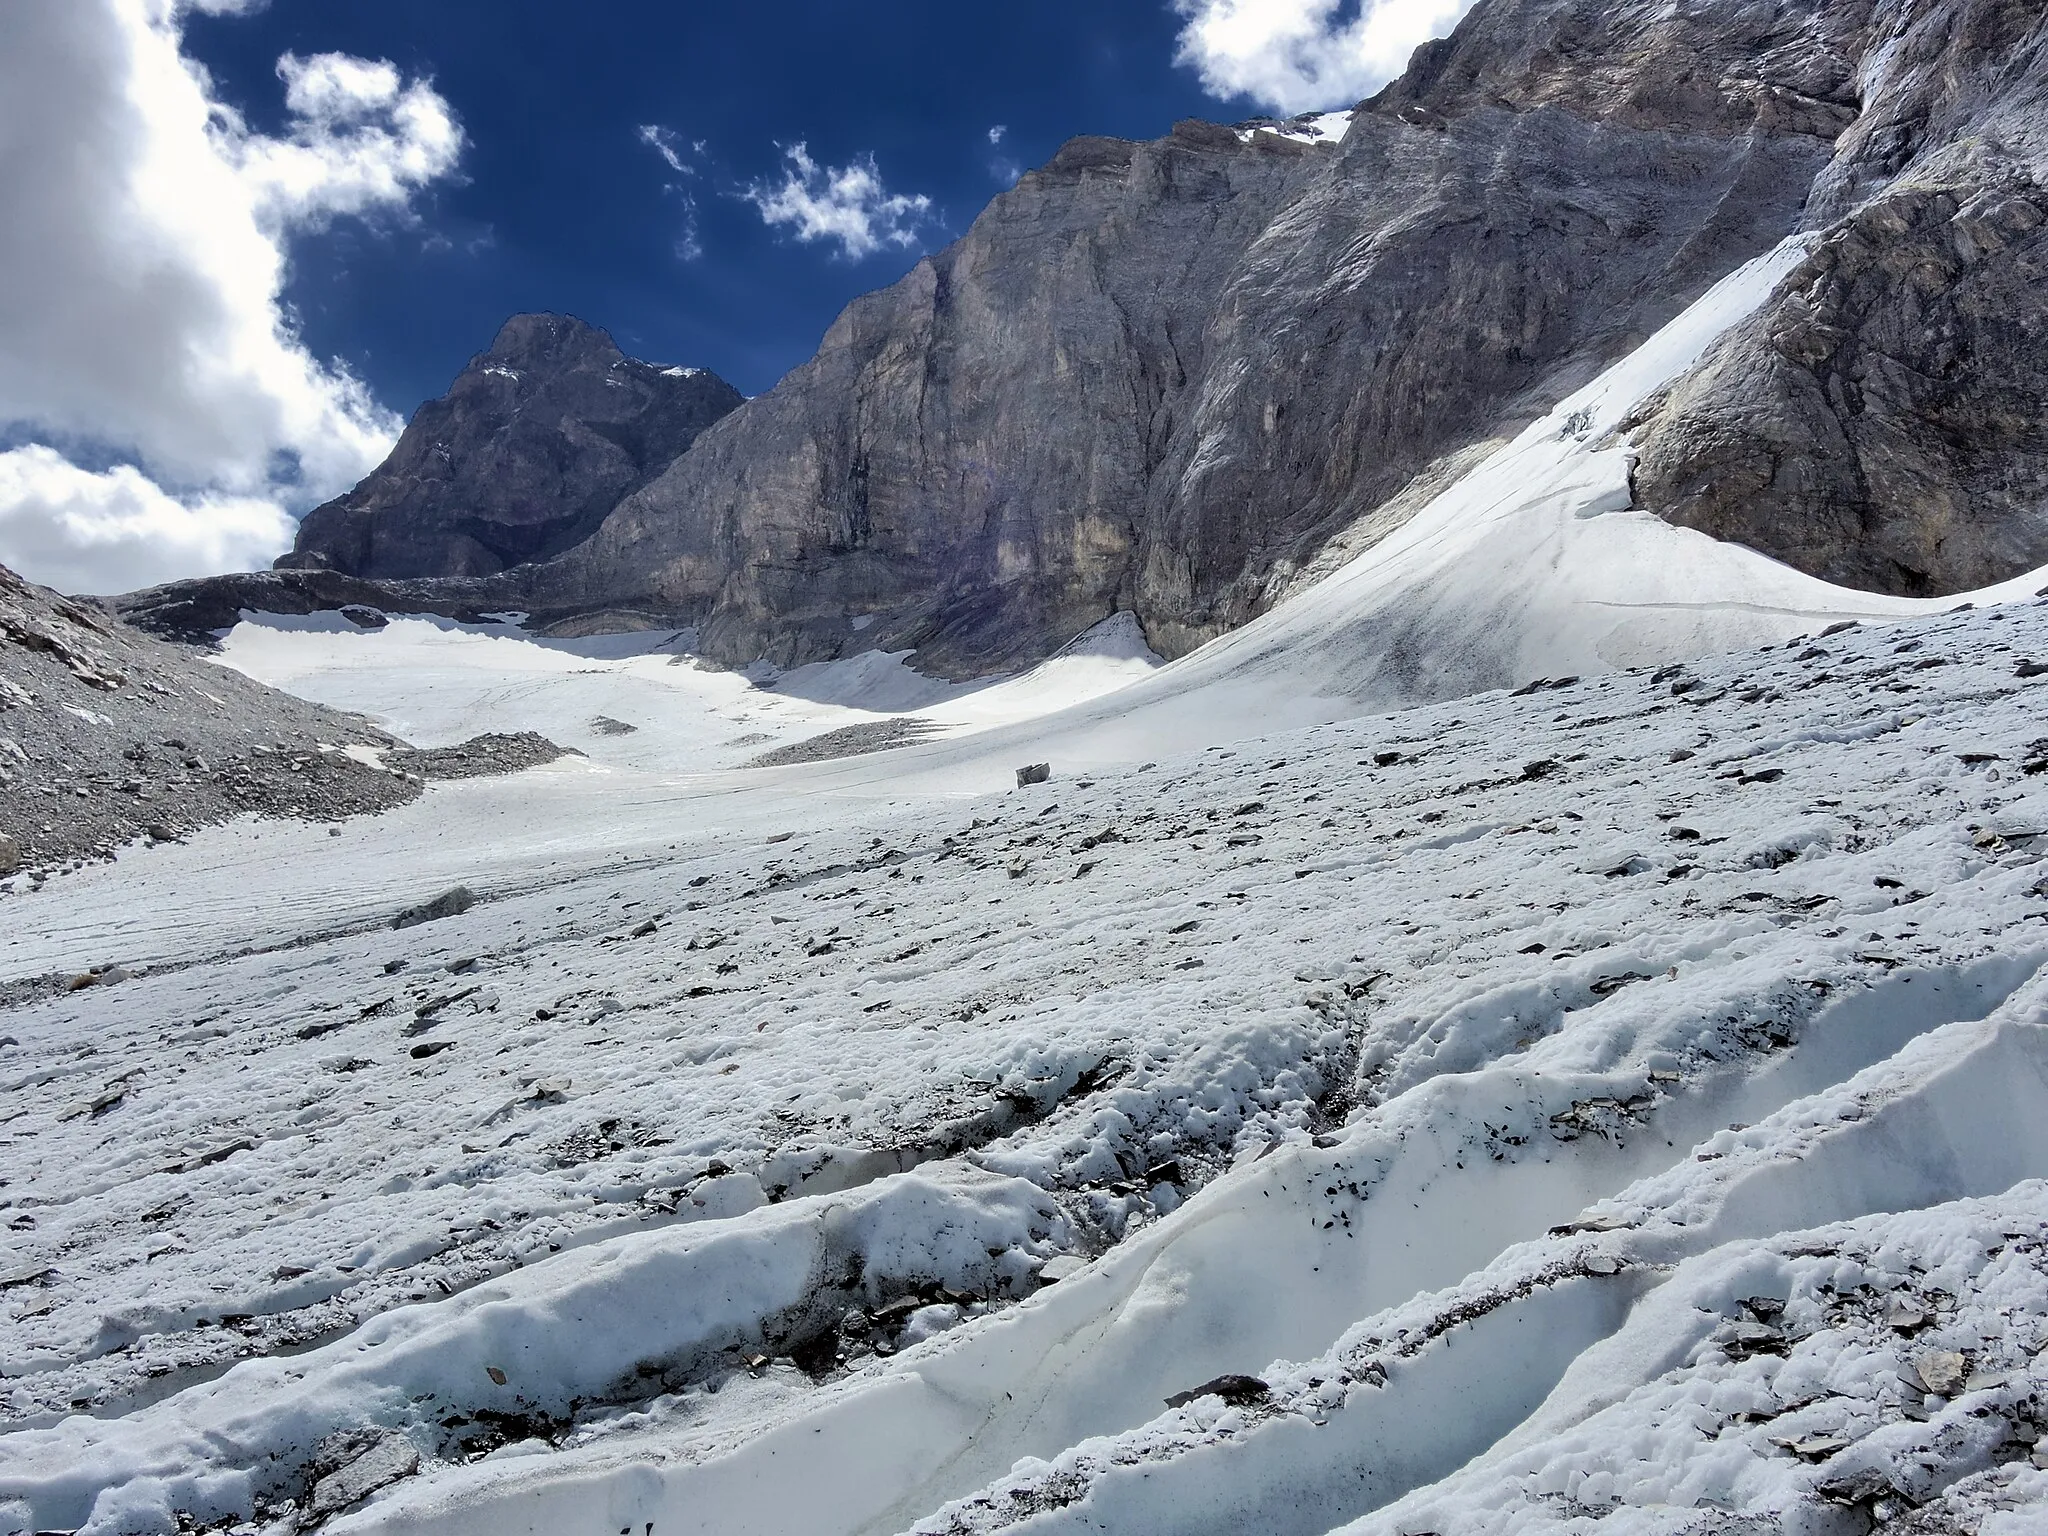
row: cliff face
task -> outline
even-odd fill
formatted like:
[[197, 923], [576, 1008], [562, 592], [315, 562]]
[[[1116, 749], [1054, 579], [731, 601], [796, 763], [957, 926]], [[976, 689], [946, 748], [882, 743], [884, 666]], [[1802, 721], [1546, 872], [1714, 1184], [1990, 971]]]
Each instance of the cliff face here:
[[1730, 335], [1642, 426], [1636, 486], [1640, 504], [1676, 522], [1746, 544], [1834, 582], [1911, 596], [1941, 595], [1988, 584], [2048, 562], [2048, 111], [2048, 27], [2037, 3], [1980, 0], [1964, 6], [1892, 6], [1872, 33], [1870, 107], [1843, 138], [1841, 153], [1816, 190], [1816, 208], [1831, 218], [1811, 255], [1762, 311]]
[[625, 357], [605, 333], [567, 316], [523, 315], [505, 324], [490, 350], [473, 359], [446, 395], [421, 407], [387, 461], [348, 494], [309, 513], [280, 568], [334, 571], [368, 579], [480, 576], [555, 557], [586, 539], [620, 500], [685, 452], [703, 430], [742, 403], [732, 386], [702, 370], [667, 369]]
[[[1799, 228], [1883, 229], [1869, 249], [1831, 235], [1850, 354], [1785, 367], [1895, 375], [1906, 425], [1838, 427], [1845, 391], [1751, 366], [1688, 382], [1644, 441], [1646, 506], [1832, 577], [1864, 585], [1952, 591], [2044, 559], [2032, 445], [2042, 417], [2028, 202], [1976, 214], [1968, 253], [1941, 233], [1953, 295], [1934, 299], [1912, 221], [1856, 210], [1942, 163], [1955, 181], [1968, 137], [1992, 120], [2038, 132], [2040, 13], [2013, 0], [1727, 0], [1684, 7], [1608, 0], [1491, 0], [1359, 114], [1337, 149], [1189, 124], [1155, 145], [1078, 141], [996, 203], [961, 242], [847, 312], [812, 362], [723, 422], [538, 582], [540, 597], [571, 604], [628, 596], [703, 621], [706, 648], [729, 659], [807, 660], [852, 645], [917, 646], [922, 666], [971, 673], [1040, 655], [1117, 606], [1136, 609], [1155, 648], [1176, 655], [1259, 613], [1335, 535], [1356, 550], [1395, 520], [1371, 515], [1442, 457], [1506, 432], [1619, 355], [1725, 272]], [[1804, 499], [1757, 502], [1754, 489], [1788, 455]], [[1969, 171], [1953, 199], [2013, 181], [2010, 167]]]
[[705, 619], [704, 644], [728, 658], [810, 659], [851, 641], [854, 615], [881, 614], [861, 642], [918, 647], [922, 666], [972, 673], [1042, 654], [1119, 606], [1136, 609], [1155, 648], [1176, 655], [1255, 615], [1326, 540], [1384, 502], [1439, 457], [1535, 412], [1790, 228], [1829, 148], [1809, 123], [1627, 124], [1541, 102], [1524, 110], [1487, 101], [1456, 117], [1402, 101], [1360, 112], [1340, 149], [1189, 124], [1158, 145], [1078, 142], [991, 207], [964, 240], [847, 312], [813, 362], [718, 426], [561, 564], [565, 599], [624, 592]]
[[361, 575], [483, 578], [446, 586], [448, 601], [566, 613], [630, 606], [698, 625], [710, 655], [795, 663], [876, 646], [917, 649], [921, 667], [961, 676], [1030, 662], [1116, 609], [1134, 610], [1156, 649], [1176, 656], [1256, 615], [1292, 586], [1397, 527], [1429, 487], [1622, 354], [1726, 272], [1796, 232], [1814, 242], [1807, 266], [1634, 424], [1639, 506], [1841, 582], [1911, 594], [1959, 591], [2048, 561], [2048, 307], [2041, 278], [2048, 255], [2048, 17], [2029, 0], [1485, 0], [1452, 37], [1420, 49], [1408, 74], [1355, 113], [1341, 145], [1189, 122], [1154, 144], [1078, 139], [990, 206], [963, 239], [845, 311], [812, 361], [743, 406], [712, 380], [668, 396], [594, 332], [523, 320], [414, 426], [385, 470], [310, 520], [294, 560]]

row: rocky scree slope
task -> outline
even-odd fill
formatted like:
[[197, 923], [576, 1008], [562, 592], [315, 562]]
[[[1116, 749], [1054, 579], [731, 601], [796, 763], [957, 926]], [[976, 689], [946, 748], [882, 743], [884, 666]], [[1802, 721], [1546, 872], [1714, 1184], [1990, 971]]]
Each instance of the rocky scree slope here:
[[117, 848], [138, 838], [173, 839], [196, 827], [252, 812], [325, 818], [387, 808], [418, 796], [419, 783], [350, 758], [341, 746], [395, 747], [397, 743], [366, 721], [275, 691], [130, 628], [102, 610], [30, 584], [0, 566], [0, 879], [23, 872], [32, 884], [78, 860], [112, 857]]
[[1977, 586], [2048, 560], [2041, 504], [2040, 248], [2045, 18], [2019, 0], [1802, 0], [1679, 7], [1570, 0], [1490, 0], [1356, 117], [1337, 149], [1193, 123], [1154, 145], [1079, 139], [993, 204], [963, 240], [844, 314], [813, 361], [721, 423], [559, 562], [517, 576], [521, 602], [541, 609], [633, 599], [702, 622], [706, 650], [727, 660], [809, 660], [871, 645], [918, 648], [921, 666], [959, 675], [1042, 654], [1115, 607], [1135, 609], [1154, 648], [1175, 656], [1259, 613], [1332, 546], [1354, 553], [1396, 525], [1441, 476], [1587, 378], [1739, 263], [1802, 228], [1818, 237], [1812, 265], [1641, 423], [1642, 506], [1835, 580], [1920, 596]]
[[729, 383], [701, 369], [668, 368], [626, 357], [606, 333], [571, 317], [527, 313], [507, 322], [488, 351], [474, 358], [444, 396], [421, 407], [386, 462], [351, 492], [311, 512], [280, 567], [331, 571], [370, 579], [479, 576], [555, 556], [587, 538], [616, 503], [660, 472], [744, 398]]
[[[0, 566], [0, 883], [0, 897], [33, 888], [87, 860], [111, 860], [120, 847], [142, 838], [163, 842], [247, 814], [331, 820], [389, 809], [418, 798], [426, 780], [515, 771], [560, 757], [561, 749], [535, 735], [487, 736], [437, 751], [414, 751], [364, 719], [277, 691], [144, 634], [94, 606], [33, 585]], [[373, 749], [372, 762], [344, 749]]]

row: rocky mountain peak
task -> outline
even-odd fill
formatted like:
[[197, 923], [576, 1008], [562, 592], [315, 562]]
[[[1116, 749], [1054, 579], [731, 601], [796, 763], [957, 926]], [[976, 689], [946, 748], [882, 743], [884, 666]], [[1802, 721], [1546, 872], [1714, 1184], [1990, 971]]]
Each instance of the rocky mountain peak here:
[[525, 314], [507, 321], [488, 350], [472, 359], [445, 396], [422, 407], [385, 463], [351, 492], [309, 514], [281, 568], [327, 570], [370, 579], [485, 576], [560, 554], [586, 538], [619, 500], [652, 479], [692, 445], [699, 433], [742, 403], [739, 391], [705, 370], [666, 367], [625, 357], [607, 332], [569, 315]]
[[512, 316], [501, 328], [484, 358], [489, 362], [537, 367], [562, 366], [586, 359], [600, 359], [607, 363], [624, 356], [608, 332], [572, 316], [549, 313], [529, 313]]

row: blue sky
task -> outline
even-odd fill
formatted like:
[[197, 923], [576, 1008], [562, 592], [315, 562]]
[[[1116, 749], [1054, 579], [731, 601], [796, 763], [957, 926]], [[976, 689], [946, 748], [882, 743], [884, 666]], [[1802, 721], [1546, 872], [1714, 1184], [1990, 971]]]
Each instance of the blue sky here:
[[[194, 19], [186, 49], [214, 74], [220, 96], [267, 132], [282, 126], [277, 58], [335, 52], [393, 60], [408, 76], [426, 76], [455, 112], [468, 138], [459, 173], [414, 202], [412, 227], [350, 220], [297, 247], [288, 295], [314, 353], [345, 358], [388, 404], [404, 412], [445, 385], [507, 315], [530, 308], [568, 311], [610, 329], [626, 351], [660, 361], [708, 366], [754, 394], [809, 356], [830, 320], [852, 296], [897, 279], [917, 257], [963, 231], [994, 194], [1077, 132], [1156, 138], [1181, 116], [1249, 116], [1253, 103], [1219, 104], [1174, 57], [1181, 20], [1160, 0], [1043, 0], [1031, 7], [961, 6], [946, 0], [758, 6], [616, 0], [571, 7], [552, 0], [275, 0], [259, 14]], [[828, 170], [871, 158], [889, 194], [931, 200], [912, 249], [891, 243], [857, 260], [832, 241], [799, 242], [789, 227], [770, 227], [741, 191], [786, 179], [785, 148], [800, 142]], [[661, 127], [692, 174], [678, 175], [640, 130]]]
[[67, 591], [114, 592], [209, 571], [261, 567], [290, 543], [298, 516], [355, 483], [384, 457], [409, 416], [520, 310], [567, 311], [607, 328], [635, 356], [708, 367], [755, 394], [809, 356], [838, 310], [963, 232], [991, 198], [1077, 133], [1157, 138], [1185, 115], [1230, 120], [1350, 106], [1396, 75], [1415, 45], [1452, 27], [1473, 0], [1040, 0], [1030, 7], [964, 7], [940, 0], [787, 0], [776, 6], [639, 0], [3, 0], [0, 10], [0, 404], [0, 563]]

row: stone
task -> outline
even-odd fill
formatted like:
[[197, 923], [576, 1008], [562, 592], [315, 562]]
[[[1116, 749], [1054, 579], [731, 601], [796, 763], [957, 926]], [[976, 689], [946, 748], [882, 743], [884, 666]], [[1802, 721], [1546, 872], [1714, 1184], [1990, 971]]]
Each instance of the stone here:
[[1929, 1350], [1916, 1355], [1911, 1367], [1928, 1393], [1946, 1397], [1951, 1395], [1967, 1381], [1968, 1363], [1962, 1354], [1951, 1351]]
[[1165, 1399], [1166, 1406], [1173, 1408], [1184, 1406], [1206, 1396], [1216, 1396], [1235, 1406], [1243, 1406], [1265, 1400], [1270, 1394], [1270, 1387], [1261, 1379], [1243, 1374], [1225, 1374], [1187, 1391], [1174, 1394]]
[[466, 887], [456, 887], [427, 902], [402, 910], [393, 920], [391, 926], [395, 929], [403, 929], [459, 915], [472, 909], [476, 902], [475, 894]]
[[1087, 1260], [1077, 1255], [1063, 1254], [1055, 1256], [1040, 1267], [1038, 1277], [1041, 1284], [1051, 1284], [1070, 1278], [1086, 1267]]
[[0, 879], [18, 872], [22, 866], [23, 860], [21, 846], [17, 840], [11, 836], [0, 834]]
[[1051, 776], [1051, 768], [1049, 763], [1039, 763], [1021, 767], [1016, 770], [1016, 779], [1017, 787], [1024, 788], [1048, 782]]
[[309, 1506], [314, 1516], [324, 1518], [359, 1503], [371, 1494], [418, 1471], [420, 1463], [419, 1451], [405, 1435], [393, 1432], [385, 1434], [342, 1466], [318, 1480], [313, 1489]]

